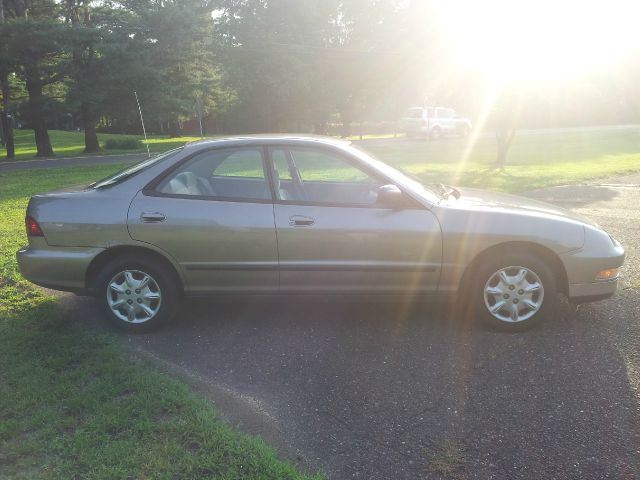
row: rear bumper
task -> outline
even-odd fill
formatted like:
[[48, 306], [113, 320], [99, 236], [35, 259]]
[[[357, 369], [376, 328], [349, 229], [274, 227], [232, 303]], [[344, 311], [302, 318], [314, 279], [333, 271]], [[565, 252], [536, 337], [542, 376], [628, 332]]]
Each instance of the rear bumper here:
[[27, 280], [38, 285], [56, 290], [69, 291], [76, 293], [85, 293], [85, 280], [87, 270], [91, 262], [103, 249], [99, 248], [79, 247], [49, 247], [41, 248], [25, 247], [16, 253], [17, 260], [20, 272]]

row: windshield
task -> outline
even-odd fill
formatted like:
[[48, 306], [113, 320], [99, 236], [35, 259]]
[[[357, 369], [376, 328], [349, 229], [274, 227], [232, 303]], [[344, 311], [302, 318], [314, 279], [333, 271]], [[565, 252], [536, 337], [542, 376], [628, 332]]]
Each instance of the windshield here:
[[358, 157], [370, 164], [375, 166], [377, 170], [388, 177], [393, 181], [411, 190], [415, 193], [433, 203], [437, 203], [441, 200], [441, 196], [435, 191], [423, 184], [414, 176], [410, 174], [404, 173], [376, 158], [369, 153], [353, 145], [347, 147]]
[[162, 160], [166, 159], [181, 151], [183, 147], [181, 147], [156, 155], [143, 161], [109, 176], [90, 185], [90, 187], [97, 189], [112, 185], [113, 185], [140, 172]]

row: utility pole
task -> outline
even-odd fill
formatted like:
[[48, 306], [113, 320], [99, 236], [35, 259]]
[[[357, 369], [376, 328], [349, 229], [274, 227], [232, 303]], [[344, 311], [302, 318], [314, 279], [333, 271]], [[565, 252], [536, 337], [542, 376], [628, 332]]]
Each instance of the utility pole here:
[[[9, 100], [10, 92], [9, 87], [7, 65], [2, 63], [2, 59], [0, 57], [0, 87], [2, 95], [2, 111], [0, 115], [0, 120], [6, 151], [7, 158], [14, 158], [15, 154], [15, 150], [12, 123], [9, 117], [9, 108], [10, 104]], [[4, 0], [0, 0], [0, 25], [5, 24], [5, 19]]]

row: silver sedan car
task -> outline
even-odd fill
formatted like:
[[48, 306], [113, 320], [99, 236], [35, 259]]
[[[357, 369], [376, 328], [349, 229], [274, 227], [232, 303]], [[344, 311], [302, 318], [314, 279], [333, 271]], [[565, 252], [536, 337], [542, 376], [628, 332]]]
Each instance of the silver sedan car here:
[[23, 277], [41, 286], [95, 296], [115, 324], [132, 332], [153, 328], [187, 310], [190, 296], [228, 294], [341, 294], [373, 292], [378, 295], [444, 296], [473, 307], [474, 316], [505, 329], [519, 329], [533, 325], [552, 311], [559, 292], [577, 303], [605, 298], [614, 294], [625, 251], [618, 242], [591, 221], [555, 206], [512, 195], [438, 185], [423, 185], [345, 141], [323, 138], [289, 136], [255, 136], [202, 141], [159, 155], [91, 185], [32, 196], [25, 214], [29, 245], [16, 253]]

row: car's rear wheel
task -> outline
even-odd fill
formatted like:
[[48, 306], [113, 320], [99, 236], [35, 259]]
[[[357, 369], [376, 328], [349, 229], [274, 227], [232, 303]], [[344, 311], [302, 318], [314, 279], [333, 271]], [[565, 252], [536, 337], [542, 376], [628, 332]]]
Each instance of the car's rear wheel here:
[[99, 275], [97, 283], [97, 296], [108, 318], [116, 327], [131, 332], [143, 332], [155, 329], [170, 320], [174, 315], [178, 298], [175, 282], [167, 271], [150, 260], [135, 258], [127, 256], [108, 263]]
[[442, 132], [440, 128], [436, 126], [431, 130], [430, 137], [433, 140], [438, 140], [442, 138]]
[[481, 261], [473, 277], [474, 302], [478, 313], [483, 320], [491, 326], [506, 330], [519, 330], [529, 328], [537, 324], [551, 313], [557, 301], [557, 287], [553, 272], [545, 262], [535, 254], [524, 252], [520, 253], [509, 253]]

